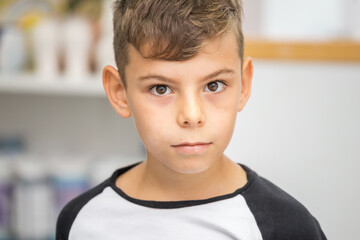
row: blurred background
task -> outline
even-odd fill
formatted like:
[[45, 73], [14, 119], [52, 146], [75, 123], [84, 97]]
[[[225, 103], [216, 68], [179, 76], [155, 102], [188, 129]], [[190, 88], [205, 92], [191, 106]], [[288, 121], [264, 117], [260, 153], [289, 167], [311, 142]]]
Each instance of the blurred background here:
[[[56, 217], [60, 210], [69, 200], [107, 178], [117, 168], [145, 159], [144, 149], [131, 119], [122, 119], [112, 108], [106, 98], [101, 81], [101, 70], [107, 64], [113, 65], [111, 0], [0, 0], [0, 239], [17, 239], [32, 240], [53, 239]], [[285, 190], [303, 203], [318, 220], [329, 239], [356, 239], [360, 212], [360, 177], [358, 173], [360, 164], [360, 0], [307, 0], [299, 2], [280, 0], [244, 0], [244, 30], [246, 41], [245, 52], [254, 60], [254, 73], [252, 94], [246, 107], [238, 116], [235, 132], [226, 153], [234, 161], [244, 163]]]

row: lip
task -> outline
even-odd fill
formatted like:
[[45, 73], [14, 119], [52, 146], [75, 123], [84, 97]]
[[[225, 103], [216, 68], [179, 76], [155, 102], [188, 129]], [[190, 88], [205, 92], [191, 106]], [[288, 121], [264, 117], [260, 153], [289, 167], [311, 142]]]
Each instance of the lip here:
[[172, 145], [177, 151], [183, 154], [200, 154], [206, 151], [209, 146], [212, 143], [195, 142], [197, 143], [182, 143], [178, 145]]

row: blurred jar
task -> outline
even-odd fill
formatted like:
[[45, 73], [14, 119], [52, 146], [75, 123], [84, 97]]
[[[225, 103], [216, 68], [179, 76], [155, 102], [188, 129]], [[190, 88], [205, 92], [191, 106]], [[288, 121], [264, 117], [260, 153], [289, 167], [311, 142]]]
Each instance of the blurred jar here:
[[96, 61], [97, 71], [101, 72], [106, 65], [116, 66], [113, 47], [113, 35], [112, 12], [112, 1], [103, 1], [102, 14], [100, 19], [101, 29], [101, 37], [96, 47]]
[[0, 68], [1, 72], [10, 73], [17, 73], [23, 70], [26, 62], [26, 57], [25, 40], [24, 33], [20, 29], [13, 25], [9, 25], [2, 30], [0, 41]]
[[58, 22], [53, 19], [46, 18], [39, 22], [34, 28], [32, 38], [33, 48], [34, 54], [35, 72], [38, 76], [40, 80], [47, 81], [54, 81], [54, 77], [59, 76], [58, 61], [58, 57], [59, 47], [58, 40], [59, 36], [58, 31]]
[[14, 170], [16, 176], [14, 188], [14, 202], [13, 209], [12, 226], [16, 239], [21, 240], [35, 239], [40, 240], [50, 239], [53, 234], [54, 228], [54, 223], [53, 221], [54, 209], [52, 188], [49, 179], [49, 175], [44, 162], [28, 158], [23, 158], [16, 163]]
[[65, 76], [69, 81], [76, 82], [80, 82], [86, 79], [90, 72], [89, 60], [90, 58], [90, 53], [92, 42], [92, 35], [91, 26], [89, 22], [86, 18], [79, 16], [74, 16], [68, 17], [62, 22], [61, 34], [62, 50], [64, 55], [65, 71]]

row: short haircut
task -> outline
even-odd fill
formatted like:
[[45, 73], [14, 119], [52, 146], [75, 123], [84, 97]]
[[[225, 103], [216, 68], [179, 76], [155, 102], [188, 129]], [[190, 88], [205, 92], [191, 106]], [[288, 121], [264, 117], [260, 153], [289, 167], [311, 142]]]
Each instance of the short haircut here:
[[114, 32], [114, 37], [113, 41], [116, 65], [126, 89], [125, 68], [129, 61], [128, 56], [128, 47], [130, 43], [144, 58], [174, 61], [180, 61], [189, 59], [195, 56], [204, 45], [206, 40], [210, 40], [222, 35], [229, 30], [235, 33], [237, 40], [238, 50], [241, 63], [243, 62], [244, 46], [244, 42], [242, 30], [242, 5], [241, 0], [116, 0], [114, 3], [113, 20]]

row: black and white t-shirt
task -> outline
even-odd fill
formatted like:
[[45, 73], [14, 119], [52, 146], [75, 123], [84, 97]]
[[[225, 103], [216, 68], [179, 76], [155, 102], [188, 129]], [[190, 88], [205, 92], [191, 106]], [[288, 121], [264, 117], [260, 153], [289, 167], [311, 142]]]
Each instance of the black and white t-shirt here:
[[259, 176], [247, 166], [241, 165], [246, 171], [248, 180], [247, 184], [243, 187], [230, 194], [202, 200], [161, 202], [157, 201], [146, 201], [132, 198], [115, 186], [116, 178], [136, 165], [116, 170], [111, 177], [99, 185], [93, 188], [74, 199], [65, 206], [58, 217], [56, 233], [56, 240], [117, 240], [121, 239], [130, 240], [178, 240], [197, 239], [215, 240], [230, 239], [253, 240], [322, 240], [326, 239], [317, 220], [309, 213], [307, 209], [291, 196], [267, 180]]

